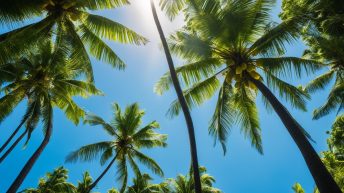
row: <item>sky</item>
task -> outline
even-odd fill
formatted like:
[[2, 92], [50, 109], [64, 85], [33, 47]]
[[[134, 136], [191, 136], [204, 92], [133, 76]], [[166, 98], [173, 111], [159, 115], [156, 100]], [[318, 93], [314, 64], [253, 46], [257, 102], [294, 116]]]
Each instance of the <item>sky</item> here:
[[[182, 115], [172, 119], [165, 116], [170, 104], [176, 97], [173, 90], [161, 96], [156, 95], [153, 91], [153, 86], [168, 69], [151, 13], [148, 0], [133, 0], [131, 5], [113, 10], [100, 11], [96, 13], [122, 23], [148, 38], [150, 42], [144, 46], [125, 45], [116, 43], [108, 42], [115, 51], [128, 65], [124, 72], [113, 69], [109, 65], [93, 60], [95, 79], [97, 87], [104, 92], [106, 96], [98, 96], [87, 99], [77, 99], [78, 104], [88, 111], [96, 114], [110, 121], [112, 117], [111, 104], [116, 101], [122, 108], [137, 101], [146, 112], [143, 121], [144, 125], [156, 119], [160, 124], [161, 128], [160, 133], [168, 134], [168, 147], [143, 151], [158, 162], [165, 173], [165, 178], [172, 178], [179, 174], [186, 174], [190, 165], [190, 161], [187, 130]], [[215, 106], [215, 97], [200, 107], [193, 110], [192, 115], [194, 121], [200, 165], [205, 166], [209, 174], [215, 177], [216, 182], [214, 186], [226, 193], [292, 193], [291, 186], [296, 182], [300, 182], [307, 192], [312, 192], [315, 184], [297, 147], [275, 113], [266, 111], [258, 95], [257, 105], [259, 109], [264, 149], [264, 155], [260, 155], [250, 144], [249, 140], [245, 138], [238, 127], [233, 128], [228, 140], [228, 152], [224, 156], [220, 145], [214, 146], [212, 137], [208, 135], [207, 128]], [[62, 165], [69, 170], [69, 180], [74, 183], [81, 179], [83, 171], [88, 171], [95, 179], [104, 169], [97, 160], [87, 163], [65, 163], [65, 157], [72, 151], [84, 145], [110, 139], [100, 127], [93, 127], [81, 124], [76, 126], [66, 119], [60, 110], [54, 110], [53, 135], [48, 145], [22, 185], [21, 190], [30, 187], [36, 187], [38, 180], [48, 172]], [[308, 104], [308, 112], [301, 112], [292, 108], [282, 100], [291, 113], [312, 136], [316, 143], [312, 144], [318, 153], [327, 149], [326, 140], [328, 136], [326, 132], [330, 127], [336, 115], [332, 114], [319, 120], [312, 120], [312, 110], [319, 106], [325, 101], [327, 94], [327, 89], [312, 96], [312, 100]], [[35, 130], [29, 145], [24, 149], [21, 143], [0, 167], [0, 193], [5, 192], [22, 168], [27, 160], [38, 146], [43, 137], [41, 126]], [[15, 110], [0, 126], [0, 143], [3, 143], [20, 121], [25, 109], [24, 101]], [[112, 187], [121, 187], [116, 180], [116, 171], [114, 166], [99, 184], [95, 191], [104, 192]], [[159, 12], [162, 25], [167, 34], [171, 34], [183, 25], [183, 19], [182, 14], [172, 23], [163, 14]], [[294, 56], [300, 56], [305, 47], [299, 41], [287, 47], [287, 55]], [[300, 80], [290, 80], [294, 85], [305, 84], [315, 76], [305, 76]], [[272, 12], [274, 21], [279, 21], [277, 16], [280, 10], [279, 1]], [[175, 64], [180, 66], [184, 62], [175, 57]], [[155, 182], [162, 182], [161, 178], [152, 174]], [[1, 33], [9, 29], [5, 26], [1, 26]], [[151, 174], [144, 166], [140, 165], [143, 171]]]

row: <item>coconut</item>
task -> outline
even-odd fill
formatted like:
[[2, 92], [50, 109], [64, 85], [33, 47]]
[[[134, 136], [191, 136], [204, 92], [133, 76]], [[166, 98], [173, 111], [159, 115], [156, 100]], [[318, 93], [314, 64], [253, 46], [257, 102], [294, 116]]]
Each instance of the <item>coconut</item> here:
[[261, 79], [260, 78], [260, 76], [256, 71], [252, 71], [248, 73], [252, 76], [250, 77], [252, 77], [257, 80]]
[[252, 89], [256, 90], [258, 88], [256, 86], [253, 82], [249, 81], [248, 82], [248, 86]]
[[241, 74], [242, 72], [241, 67], [239, 65], [238, 68], [237, 66], [235, 70], [236, 74]]

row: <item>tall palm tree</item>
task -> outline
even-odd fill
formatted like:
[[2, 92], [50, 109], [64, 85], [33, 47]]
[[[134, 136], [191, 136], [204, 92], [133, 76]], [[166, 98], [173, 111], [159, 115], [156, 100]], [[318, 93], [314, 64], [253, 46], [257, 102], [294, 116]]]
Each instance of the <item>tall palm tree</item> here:
[[[78, 125], [79, 120], [83, 117], [85, 113], [73, 100], [73, 96], [78, 96], [87, 97], [94, 94], [102, 94], [92, 83], [80, 80], [79, 77], [85, 73], [74, 64], [68, 61], [68, 56], [60, 49], [52, 46], [51, 42], [49, 41], [40, 46], [32, 49], [33, 53], [23, 55], [20, 59], [10, 62], [5, 65], [11, 65], [15, 68], [23, 68], [24, 70], [17, 70], [19, 72], [14, 80], [9, 82], [2, 88], [6, 93], [0, 100], [0, 109], [3, 109], [0, 113], [2, 117], [6, 117], [17, 106], [19, 102], [27, 99], [27, 109], [25, 115], [29, 117], [26, 122], [26, 129], [24, 132], [28, 137], [29, 141], [31, 134], [41, 119], [43, 124], [44, 139], [38, 148], [30, 158], [8, 190], [8, 193], [16, 192], [45, 148], [49, 141], [52, 133], [53, 107], [59, 108], [65, 112], [66, 117]], [[21, 135], [20, 140], [26, 135]], [[14, 145], [18, 144], [17, 140]], [[13, 146], [9, 149], [13, 150]]]
[[39, 183], [37, 188], [33, 188], [27, 189], [21, 192], [30, 193], [75, 193], [76, 189], [73, 184], [67, 182], [68, 176], [68, 172], [65, 168], [61, 167], [60, 167], [56, 169], [51, 173], [47, 173], [45, 178], [39, 179]]
[[168, 193], [169, 190], [167, 186], [167, 183], [156, 184], [152, 184], [151, 182], [153, 179], [152, 177], [147, 174], [143, 174], [133, 179], [133, 185], [127, 187], [126, 193]]
[[[194, 187], [194, 181], [192, 177], [193, 173], [192, 168], [190, 168], [188, 175], [179, 175], [174, 179], [168, 179], [166, 183], [170, 184], [171, 193], [194, 193], [195, 191], [193, 187]], [[204, 167], [200, 167], [202, 188], [202, 192], [205, 193], [220, 193], [222, 192], [218, 189], [213, 187], [213, 183], [215, 182], [215, 178], [206, 173], [206, 168]]]
[[[269, 12], [273, 5], [274, 0], [246, 0], [240, 1], [228, 0], [224, 1], [216, 0], [206, 0], [200, 7], [200, 11], [196, 13], [189, 12], [187, 26], [170, 38], [170, 49], [178, 55], [187, 60], [188, 64], [182, 66], [176, 69], [180, 78], [187, 87], [183, 94], [190, 108], [199, 105], [216, 94], [219, 89], [217, 105], [212, 119], [209, 131], [216, 139], [220, 141], [224, 149], [229, 130], [234, 122], [240, 123], [244, 134], [250, 138], [252, 143], [262, 154], [261, 131], [255, 99], [259, 90], [262, 94], [266, 105], [273, 108], [280, 118], [300, 150], [314, 179], [321, 192], [341, 192], [332, 177], [323, 164], [307, 138], [308, 134], [304, 130], [277, 98], [270, 89], [277, 91], [281, 97], [290, 102], [295, 107], [305, 111], [305, 101], [309, 96], [303, 91], [280, 79], [280, 77], [300, 77], [303, 72], [313, 72], [322, 66], [315, 61], [293, 57], [280, 57], [284, 52], [284, 42], [292, 42], [297, 35], [298, 30], [292, 21], [285, 21], [278, 25], [271, 23]], [[171, 83], [171, 76], [168, 72], [158, 83], [155, 88], [156, 92], [161, 93], [168, 89]], [[169, 111], [172, 114], [177, 114], [182, 106], [176, 100]]]
[[128, 172], [128, 163], [136, 175], [140, 175], [140, 170], [135, 160], [137, 160], [146, 166], [156, 174], [163, 176], [163, 171], [155, 161], [140, 151], [141, 148], [165, 147], [167, 136], [155, 132], [154, 129], [159, 128], [159, 124], [155, 121], [152, 122], [145, 126], [140, 128], [144, 111], [140, 110], [137, 103], [127, 106], [124, 112], [122, 112], [120, 107], [117, 103], [113, 104], [114, 115], [113, 120], [109, 123], [105, 122], [102, 118], [94, 115], [88, 115], [85, 122], [93, 126], [97, 125], [101, 125], [106, 132], [111, 136], [112, 140], [108, 141], [104, 141], [84, 146], [70, 154], [66, 159], [68, 162], [83, 161], [90, 161], [97, 158], [101, 155], [100, 160], [101, 165], [104, 165], [109, 159], [111, 160], [108, 165], [95, 181], [90, 186], [88, 191], [92, 190], [110, 169], [115, 162], [117, 162], [118, 168], [117, 172], [118, 174], [118, 180], [120, 180], [122, 184], [121, 192], [124, 192], [127, 184]]
[[39, 16], [42, 20], [0, 35], [0, 64], [7, 62], [8, 60], [29, 49], [43, 38], [50, 37], [50, 33], [57, 34], [51, 38], [55, 40], [55, 44], [59, 47], [69, 47], [72, 61], [76, 63], [83, 64], [82, 67], [87, 73], [88, 80], [93, 80], [92, 69], [89, 53], [97, 59], [110, 64], [114, 67], [120, 69], [124, 68], [125, 64], [117, 55], [103, 40], [103, 38], [117, 42], [126, 43], [142, 44], [147, 42], [147, 40], [130, 29], [121, 24], [104, 17], [90, 13], [92, 11], [115, 8], [129, 3], [127, 0], [62, 0], [35, 0], [29, 3], [24, 0], [16, 0], [12, 3], [1, 0], [2, 7], [0, 9], [0, 22], [7, 24], [22, 19], [33, 19], [34, 16]]
[[190, 147], [190, 149], [192, 164], [194, 170], [195, 186], [196, 193], [201, 193], [201, 184], [200, 180], [199, 167], [197, 151], [197, 147], [194, 127], [190, 111], [187, 104], [182, 91], [174, 66], [172, 57], [162, 28], [158, 17], [154, 3], [154, 0], [151, 0], [151, 6], [152, 12], [156, 26], [158, 30], [159, 34], [165, 53], [171, 77], [177, 96], [183, 112], [187, 127], [188, 131]]

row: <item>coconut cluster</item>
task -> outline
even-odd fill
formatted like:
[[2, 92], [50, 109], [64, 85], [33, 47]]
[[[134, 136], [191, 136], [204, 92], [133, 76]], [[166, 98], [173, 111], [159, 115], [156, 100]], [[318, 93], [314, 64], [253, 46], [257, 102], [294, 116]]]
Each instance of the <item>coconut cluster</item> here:
[[243, 63], [239, 65], [234, 65], [229, 68], [232, 69], [227, 72], [226, 73], [225, 80], [229, 83], [231, 84], [233, 81], [235, 82], [234, 87], [237, 89], [241, 87], [241, 86], [245, 86], [255, 90], [257, 90], [257, 89], [254, 83], [249, 80], [250, 78], [248, 77], [250, 77], [256, 80], [262, 80], [262, 78], [258, 72], [257, 71], [257, 66], [259, 66], [258, 64], [254, 63]]

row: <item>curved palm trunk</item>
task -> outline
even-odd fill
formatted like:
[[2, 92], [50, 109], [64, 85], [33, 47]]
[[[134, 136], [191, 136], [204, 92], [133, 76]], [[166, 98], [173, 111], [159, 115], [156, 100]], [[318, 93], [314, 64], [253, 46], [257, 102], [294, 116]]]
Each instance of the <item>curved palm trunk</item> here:
[[49, 142], [52, 133], [52, 129], [51, 120], [49, 120], [49, 125], [46, 131], [44, 138], [42, 142], [38, 148], [30, 158], [25, 165], [15, 180], [7, 191], [7, 193], [16, 193], [22, 183], [28, 174], [39, 157]]
[[270, 103], [282, 121], [284, 125], [295, 142], [300, 150], [313, 177], [317, 186], [321, 193], [342, 193], [342, 192], [322, 162], [317, 153], [312, 146], [309, 141], [304, 134], [301, 127], [298, 122], [294, 119], [288, 111], [280, 102], [269, 89], [269, 88], [265, 86], [262, 82], [251, 78], [250, 81], [254, 83], [260, 91], [267, 99]]
[[99, 182], [104, 176], [112, 166], [116, 160], [118, 155], [119, 155], [118, 152], [114, 158], [113, 158], [109, 164], [101, 174], [90, 186], [87, 192], [88, 193], [94, 188], [96, 187], [96, 186]]
[[195, 184], [195, 192], [198, 193], [202, 193], [201, 184], [199, 172], [199, 166], [198, 162], [197, 149], [195, 135], [193, 123], [190, 113], [190, 112], [185, 99], [180, 85], [177, 76], [174, 66], [173, 62], [168, 46], [166, 39], [159, 20], [157, 14], [154, 4], [154, 0], [151, 0], [151, 6], [154, 19], [156, 25], [162, 42], [165, 53], [169, 68], [173, 84], [178, 97], [179, 102], [183, 111], [188, 130], [190, 146], [191, 156], [193, 169], [193, 173]]
[[24, 137], [27, 133], [27, 129], [26, 131], [22, 133], [22, 136], [21, 134], [19, 138], [18, 136], [18, 138], [11, 146], [4, 154], [5, 155], [1, 156], [0, 160], [0, 164], [5, 160], [3, 159], [7, 159], [6, 158], [12, 151], [17, 145]]
[[7, 140], [0, 148], [0, 153], [4, 150], [15, 136], [26, 121], [28, 118], [28, 116], [24, 117], [24, 118], [15, 130]]

